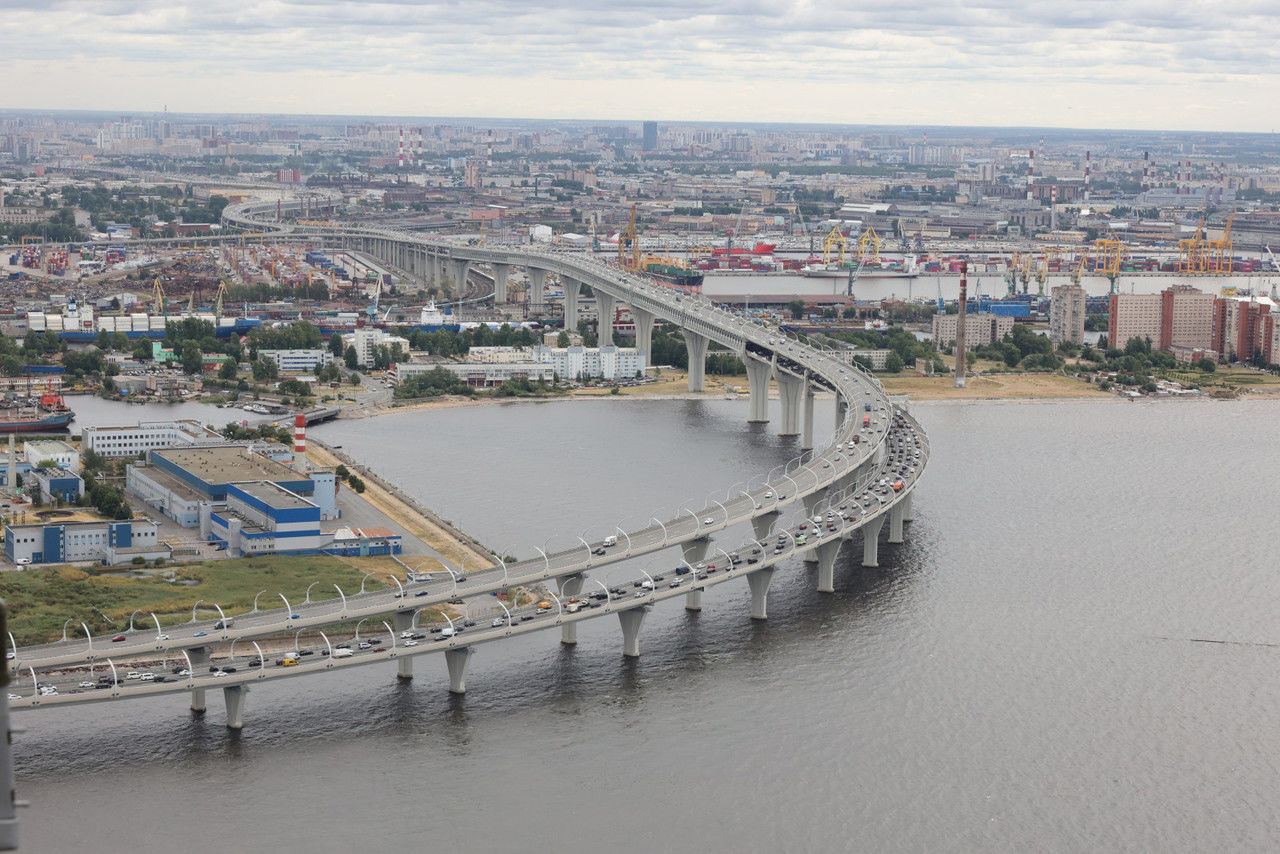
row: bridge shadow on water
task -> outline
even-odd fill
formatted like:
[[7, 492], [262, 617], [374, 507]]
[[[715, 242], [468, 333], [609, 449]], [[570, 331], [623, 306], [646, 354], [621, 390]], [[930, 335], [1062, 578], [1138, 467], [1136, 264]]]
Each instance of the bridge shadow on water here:
[[910, 525], [904, 545], [879, 544], [880, 568], [862, 568], [860, 539], [846, 544], [837, 557], [834, 594], [816, 593], [816, 569], [794, 560], [780, 567], [770, 588], [767, 621], [750, 620], [746, 580], [721, 584], [704, 593], [702, 612], [685, 611], [682, 598], [662, 604], [649, 614], [641, 633], [641, 659], [624, 658], [617, 619], [609, 616], [579, 624], [579, 644], [561, 645], [554, 630], [477, 647], [464, 696], [449, 695], [441, 656], [418, 657], [415, 680], [396, 679], [390, 665], [359, 668], [340, 678], [302, 678], [252, 687], [244, 712], [244, 730], [227, 730], [221, 692], [209, 689], [207, 714], [190, 713], [186, 693], [165, 700], [122, 702], [106, 717], [103, 705], [38, 713], [29, 720], [16, 716], [30, 731], [15, 742], [15, 764], [20, 777], [46, 777], [69, 773], [108, 775], [150, 763], [179, 763], [194, 770], [235, 764], [259, 750], [312, 749], [364, 739], [391, 739], [399, 749], [431, 749], [455, 756], [465, 755], [475, 735], [501, 726], [505, 716], [537, 713], [573, 719], [603, 707], [630, 718], [667, 690], [700, 691], [717, 678], [739, 678], [735, 668], [759, 669], [771, 659], [831, 654], [823, 645], [864, 628], [874, 631], [900, 614], [922, 580], [937, 570], [938, 535], [923, 517]]

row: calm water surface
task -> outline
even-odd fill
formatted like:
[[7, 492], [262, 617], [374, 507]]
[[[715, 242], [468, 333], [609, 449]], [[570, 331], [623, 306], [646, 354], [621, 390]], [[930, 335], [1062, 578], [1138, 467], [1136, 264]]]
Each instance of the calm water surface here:
[[[767, 624], [750, 621], [745, 582], [716, 587], [695, 616], [668, 602], [646, 619], [639, 662], [623, 661], [616, 619], [586, 622], [575, 649], [562, 649], [553, 633], [478, 647], [464, 698], [449, 698], [441, 660], [419, 660], [413, 684], [397, 684], [388, 666], [252, 689], [242, 734], [227, 733], [216, 695], [205, 720], [190, 717], [184, 698], [19, 716], [30, 731], [16, 740], [25, 851], [108, 851], [345, 851], [381, 846], [465, 845], [479, 851], [1096, 851], [1275, 850], [1280, 807], [1275, 710], [1280, 700], [1280, 595], [1269, 516], [1277, 504], [1275, 426], [1280, 403], [1082, 402], [917, 405], [934, 450], [904, 546], [881, 546], [881, 568], [862, 569], [848, 546], [840, 555], [835, 596], [815, 593], [813, 572], [796, 563], [774, 576]], [[490, 544], [526, 557], [552, 533], [552, 546], [689, 501], [788, 458], [793, 442], [744, 425], [745, 402], [606, 401], [479, 407], [342, 422], [315, 428]]]

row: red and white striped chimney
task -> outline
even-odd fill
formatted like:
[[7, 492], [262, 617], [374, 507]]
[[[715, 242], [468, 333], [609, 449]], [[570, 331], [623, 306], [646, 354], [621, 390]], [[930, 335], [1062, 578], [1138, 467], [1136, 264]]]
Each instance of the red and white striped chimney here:
[[306, 466], [305, 458], [306, 454], [306, 440], [305, 436], [306, 420], [305, 415], [299, 413], [295, 418], [293, 454], [294, 454], [294, 468], [298, 471], [303, 471]]
[[1083, 195], [1083, 200], [1087, 202], [1090, 198], [1091, 155], [1091, 151], [1086, 151], [1086, 163], [1084, 172]]
[[398, 164], [398, 169], [403, 170], [405, 166], [405, 153], [404, 128], [400, 126], [399, 131]]
[[1144, 151], [1143, 156], [1142, 189], [1145, 193], [1149, 188], [1149, 167], [1150, 163], [1149, 158], [1149, 152]]
[[1033, 201], [1033, 175], [1035, 151], [1033, 149], [1029, 151], [1026, 179], [1026, 201]]

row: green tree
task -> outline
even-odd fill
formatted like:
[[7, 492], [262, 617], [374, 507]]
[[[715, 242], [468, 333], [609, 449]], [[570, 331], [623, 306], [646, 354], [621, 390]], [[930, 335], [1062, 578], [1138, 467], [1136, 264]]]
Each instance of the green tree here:
[[328, 350], [336, 357], [343, 357], [343, 349], [341, 337], [342, 336], [335, 334], [329, 336], [328, 343]]
[[199, 347], [194, 341], [188, 341], [182, 345], [181, 355], [182, 367], [185, 373], [191, 375], [195, 375], [201, 373], [203, 366], [203, 357]]
[[885, 363], [885, 371], [895, 373], [902, 371], [904, 366], [903, 360], [895, 353], [891, 352], [887, 357]]
[[805, 305], [803, 301], [797, 299], [790, 301], [787, 305], [788, 310], [791, 312], [793, 319], [798, 320], [802, 318], [804, 313]]
[[234, 361], [228, 360], [221, 364], [218, 373], [220, 379], [229, 381], [236, 379], [237, 370], [237, 366]]
[[349, 345], [344, 352], [344, 362], [347, 368], [354, 371], [359, 366], [358, 357], [354, 347]]
[[1208, 373], [1214, 373], [1216, 370], [1216, 364], [1212, 359], [1206, 358], [1202, 358], [1197, 362], [1197, 366], [1200, 371]]

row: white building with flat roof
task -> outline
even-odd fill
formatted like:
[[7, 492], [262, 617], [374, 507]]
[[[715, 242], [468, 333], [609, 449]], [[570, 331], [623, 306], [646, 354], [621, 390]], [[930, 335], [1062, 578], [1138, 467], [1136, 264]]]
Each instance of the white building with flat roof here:
[[329, 364], [335, 357], [328, 349], [292, 349], [290, 350], [262, 350], [258, 351], [259, 358], [274, 362], [281, 373], [299, 373], [312, 372]]
[[634, 348], [620, 347], [610, 345], [594, 348], [579, 346], [560, 348], [537, 345], [533, 348], [534, 357], [541, 363], [550, 365], [560, 379], [566, 381], [600, 378], [611, 381], [634, 379], [643, 375], [647, 367], [643, 353]]
[[66, 442], [58, 440], [27, 440], [24, 444], [23, 453], [26, 460], [33, 467], [46, 460], [52, 460], [60, 467], [74, 471], [78, 471], [80, 467], [80, 454], [75, 448]]
[[389, 347], [398, 343], [405, 354], [409, 354], [409, 342], [404, 338], [390, 334], [381, 329], [374, 327], [361, 327], [352, 332], [341, 335], [344, 349], [349, 346], [354, 348], [358, 365], [362, 367], [371, 367], [374, 363], [374, 355], [378, 347], [385, 345]]
[[216, 442], [223, 438], [220, 434], [194, 420], [185, 419], [173, 421], [144, 422], [131, 426], [88, 426], [82, 429], [82, 447], [107, 457], [136, 457], [150, 450], [190, 444]]

